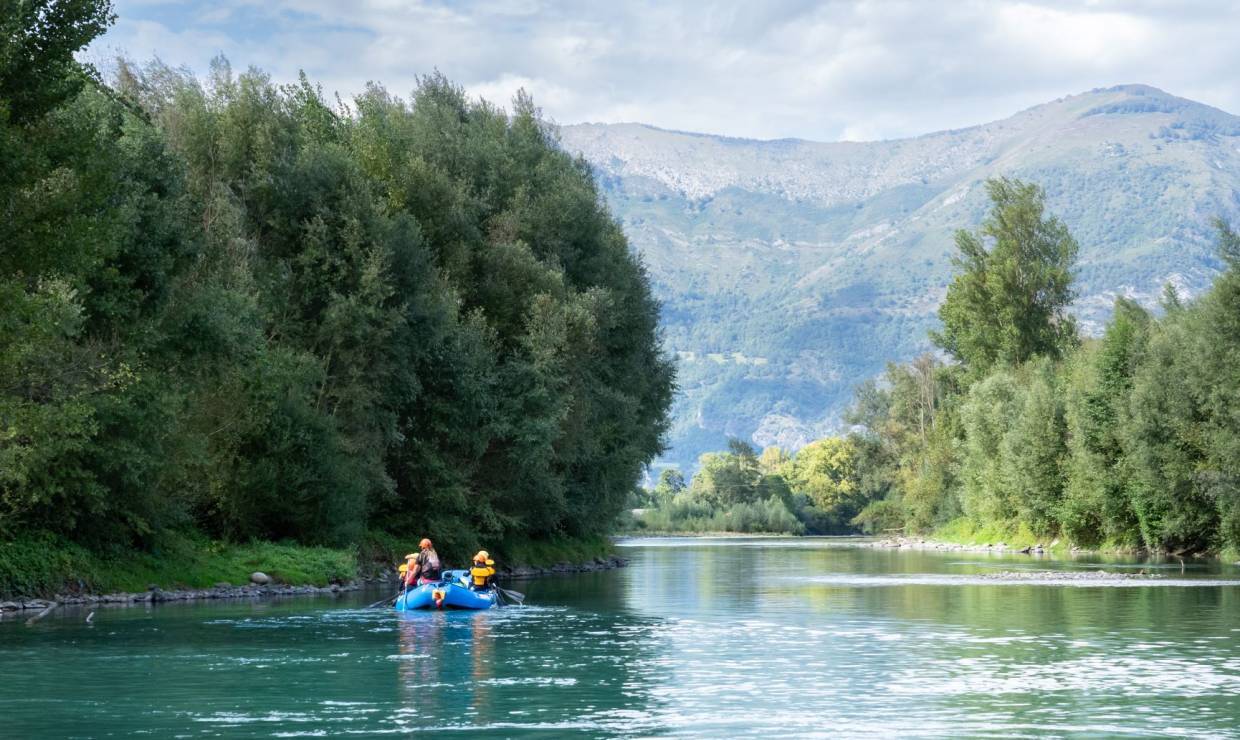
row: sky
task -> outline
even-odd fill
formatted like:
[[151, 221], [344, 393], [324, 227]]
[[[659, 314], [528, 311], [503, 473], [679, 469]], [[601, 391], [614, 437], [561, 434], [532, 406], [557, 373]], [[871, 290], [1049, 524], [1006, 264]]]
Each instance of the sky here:
[[506, 107], [520, 87], [531, 93], [546, 117], [557, 123], [640, 122], [665, 128], [764, 139], [792, 137], [821, 141], [890, 139], [985, 123], [1063, 96], [1123, 83], [1142, 83], [1240, 114], [1240, 2], [1193, 0], [1036, 0], [1029, 2], [954, 0], [740, 0], [733, 2], [662, 0], [485, 0], [455, 2], [437, 0], [115, 0], [118, 22], [82, 56], [105, 67], [118, 53], [139, 61], [154, 58], [204, 74], [212, 57], [223, 53], [236, 69], [256, 66], [280, 82], [295, 79], [299, 71], [346, 100], [373, 80], [406, 97], [419, 76], [439, 70], [470, 93]]

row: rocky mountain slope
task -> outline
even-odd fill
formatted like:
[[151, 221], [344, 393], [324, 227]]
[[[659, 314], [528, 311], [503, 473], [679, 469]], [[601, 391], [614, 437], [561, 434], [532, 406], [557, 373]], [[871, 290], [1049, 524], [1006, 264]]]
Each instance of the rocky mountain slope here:
[[1125, 85], [1062, 98], [993, 123], [902, 140], [864, 143], [820, 143], [797, 140], [757, 141], [661, 130], [637, 124], [565, 126], [561, 131], [564, 148], [581, 153], [594, 167], [613, 210], [649, 267], [664, 308], [667, 345], [679, 357], [681, 392], [667, 464], [691, 464], [701, 451], [723, 447], [729, 435], [793, 448], [837, 427], [856, 383], [879, 372], [888, 360], [904, 360], [928, 348], [926, 334], [949, 279], [953, 230], [976, 226], [988, 207], [982, 185], [986, 178], [1005, 174], [1042, 183], [1051, 209], [1065, 220], [1081, 244], [1076, 310], [1087, 330], [1097, 330], [1118, 293], [1153, 304], [1168, 281], [1189, 296], [1208, 284], [1216, 268], [1210, 219], [1240, 217], [1240, 117], [1145, 86]]

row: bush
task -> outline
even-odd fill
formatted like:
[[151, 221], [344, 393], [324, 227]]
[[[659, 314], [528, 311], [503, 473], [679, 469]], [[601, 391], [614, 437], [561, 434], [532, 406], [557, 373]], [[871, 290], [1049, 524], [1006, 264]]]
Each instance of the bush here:
[[680, 498], [664, 506], [646, 510], [638, 519], [645, 531], [697, 533], [722, 532], [783, 534], [799, 535], [805, 533], [806, 527], [779, 497], [771, 497], [760, 501], [738, 503], [718, 510], [707, 503]]

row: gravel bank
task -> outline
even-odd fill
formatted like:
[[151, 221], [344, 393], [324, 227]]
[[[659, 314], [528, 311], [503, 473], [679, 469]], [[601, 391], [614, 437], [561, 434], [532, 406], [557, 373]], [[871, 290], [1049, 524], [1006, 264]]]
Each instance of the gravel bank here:
[[[947, 551], [952, 552], [980, 552], [1025, 554], [1037, 556], [1044, 555], [1052, 548], [1060, 544], [1057, 539], [1046, 545], [1040, 544], [1020, 547], [1010, 546], [1002, 542], [977, 545], [969, 545], [914, 538], [897, 537], [885, 539], [867, 544], [867, 546], [877, 548]], [[1084, 552], [1074, 547], [1071, 552]]]

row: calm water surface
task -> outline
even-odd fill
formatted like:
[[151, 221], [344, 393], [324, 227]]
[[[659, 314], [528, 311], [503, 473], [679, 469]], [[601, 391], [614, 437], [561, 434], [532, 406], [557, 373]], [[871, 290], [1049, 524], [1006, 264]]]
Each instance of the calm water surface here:
[[[398, 613], [360, 608], [379, 596], [99, 610], [89, 626], [82, 612], [62, 612], [27, 628], [19, 619], [0, 623], [0, 736], [275, 737], [447, 733], [452, 737], [1021, 736], [1153, 736], [1240, 737], [1240, 569], [1215, 563], [1171, 565], [875, 550], [822, 539], [626, 540], [627, 570], [517, 583], [531, 606], [480, 613]], [[1021, 569], [1078, 571], [1103, 568], [1115, 572], [1153, 569], [1166, 577], [1152, 581], [1006, 582], [982, 576]]]

